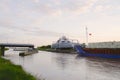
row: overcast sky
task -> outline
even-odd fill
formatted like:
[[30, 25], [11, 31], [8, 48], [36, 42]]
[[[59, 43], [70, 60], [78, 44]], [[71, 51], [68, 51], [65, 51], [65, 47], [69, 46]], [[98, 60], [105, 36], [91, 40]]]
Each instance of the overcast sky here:
[[93, 35], [89, 36], [89, 42], [93, 42], [112, 41], [119, 41], [120, 39], [120, 0], [0, 0], [0, 42], [17, 43], [29, 43], [37, 45], [45, 45], [50, 44], [54, 41], [56, 41], [60, 36], [64, 35], [71, 39], [75, 39], [79, 40], [80, 43], [86, 42], [85, 37], [85, 29], [86, 25], [88, 29], [88, 33], [90, 33]]

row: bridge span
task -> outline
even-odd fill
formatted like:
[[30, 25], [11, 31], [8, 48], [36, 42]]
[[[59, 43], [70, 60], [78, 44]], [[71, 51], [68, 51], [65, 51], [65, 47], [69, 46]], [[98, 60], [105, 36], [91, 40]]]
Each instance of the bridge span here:
[[4, 56], [5, 51], [5, 47], [27, 47], [34, 48], [34, 45], [30, 44], [19, 44], [7, 43], [0, 43], [1, 50], [1, 54], [0, 55]]

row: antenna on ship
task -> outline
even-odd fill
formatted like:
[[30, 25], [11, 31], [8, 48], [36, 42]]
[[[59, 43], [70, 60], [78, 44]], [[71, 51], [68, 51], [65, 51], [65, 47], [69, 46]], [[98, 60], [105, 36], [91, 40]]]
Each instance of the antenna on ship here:
[[86, 45], [88, 45], [88, 29], [86, 25]]

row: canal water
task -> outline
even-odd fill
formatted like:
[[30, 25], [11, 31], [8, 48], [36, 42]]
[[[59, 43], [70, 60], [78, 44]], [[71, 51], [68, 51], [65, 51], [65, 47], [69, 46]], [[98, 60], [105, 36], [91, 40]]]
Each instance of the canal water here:
[[55, 53], [42, 51], [38, 51], [40, 52], [32, 55], [31, 55], [23, 57], [20, 57], [18, 51], [14, 51], [10, 50], [5, 52], [5, 58], [11, 60], [14, 64], [18, 64], [22, 66], [24, 69], [26, 71], [37, 77], [39, 79], [41, 78], [47, 80], [120, 80], [120, 60], [118, 59], [109, 59], [95, 58], [81, 57], [76, 54]]

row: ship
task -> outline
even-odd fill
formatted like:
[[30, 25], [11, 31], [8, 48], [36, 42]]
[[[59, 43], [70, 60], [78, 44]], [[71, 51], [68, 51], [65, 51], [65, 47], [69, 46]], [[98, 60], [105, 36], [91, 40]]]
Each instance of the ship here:
[[71, 40], [66, 37], [67, 36], [63, 36], [56, 41], [57, 42], [52, 43], [51, 48], [56, 49], [66, 49], [73, 48], [75, 44], [76, 44], [80, 43], [76, 40]]

